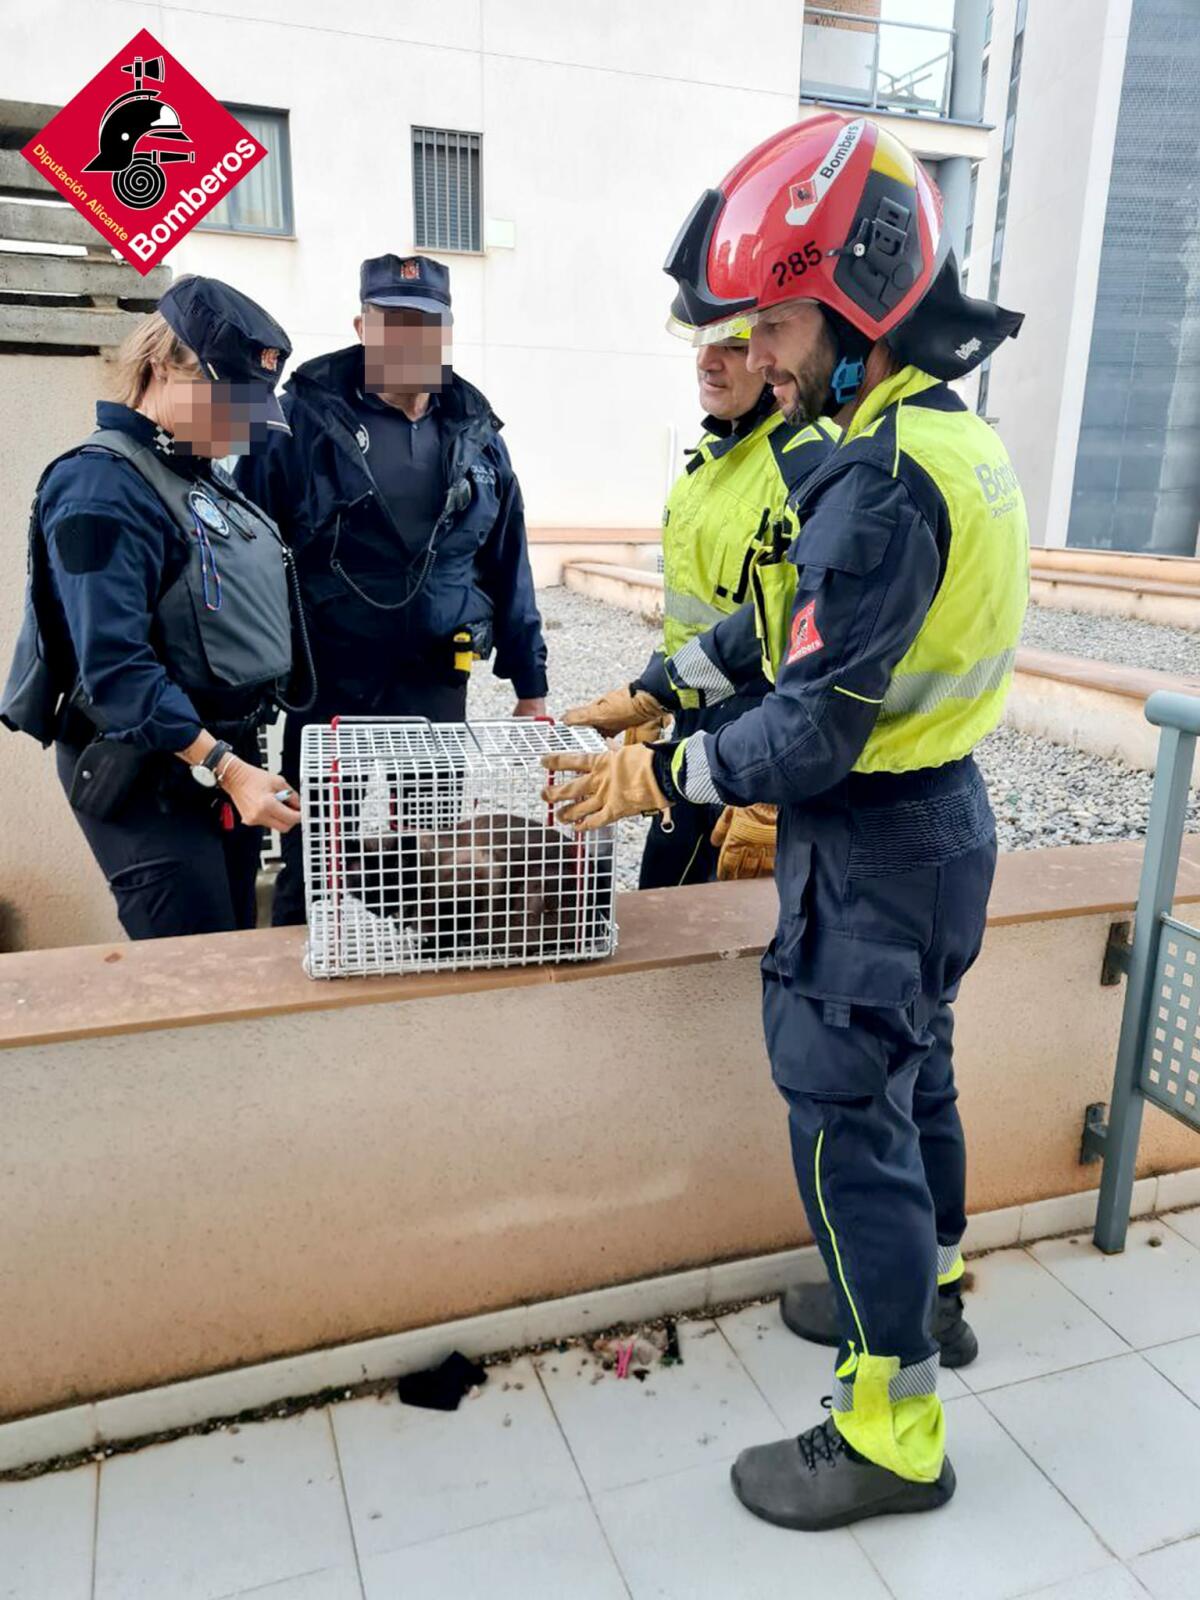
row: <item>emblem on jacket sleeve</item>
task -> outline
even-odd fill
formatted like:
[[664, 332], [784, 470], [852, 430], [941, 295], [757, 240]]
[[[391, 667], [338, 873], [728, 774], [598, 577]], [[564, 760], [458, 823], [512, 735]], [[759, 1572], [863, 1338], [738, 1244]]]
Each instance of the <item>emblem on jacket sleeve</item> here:
[[822, 649], [824, 642], [815, 622], [815, 599], [806, 605], [797, 613], [792, 622], [788, 654], [784, 665], [790, 665]]

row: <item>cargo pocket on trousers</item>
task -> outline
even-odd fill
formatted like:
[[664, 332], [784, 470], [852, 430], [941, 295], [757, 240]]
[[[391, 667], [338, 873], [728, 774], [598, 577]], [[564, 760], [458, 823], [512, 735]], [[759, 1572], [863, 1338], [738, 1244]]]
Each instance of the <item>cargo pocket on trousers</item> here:
[[877, 1095], [885, 1090], [895, 1039], [910, 1032], [913, 1005], [921, 990], [920, 954], [915, 946], [853, 936], [833, 930], [816, 928], [791, 929], [784, 918], [771, 953], [770, 966], [764, 959], [764, 1020], [773, 1077], [781, 1087], [827, 1100], [856, 1100]]

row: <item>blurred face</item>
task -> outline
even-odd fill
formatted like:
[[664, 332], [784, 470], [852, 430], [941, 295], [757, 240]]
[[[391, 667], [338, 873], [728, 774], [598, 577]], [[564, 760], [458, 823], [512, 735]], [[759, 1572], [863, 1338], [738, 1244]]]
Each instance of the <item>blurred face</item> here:
[[438, 392], [448, 383], [451, 365], [451, 345], [450, 324], [437, 316], [403, 308], [366, 305], [355, 319], [355, 329], [364, 348], [365, 383], [368, 390], [378, 395]]
[[818, 307], [811, 302], [793, 302], [766, 311], [751, 330], [747, 368], [771, 386], [789, 424], [804, 425], [818, 418], [826, 401], [837, 357], [836, 342]]
[[697, 372], [700, 402], [706, 414], [725, 421], [733, 421], [749, 412], [756, 402], [763, 388], [762, 375], [748, 371], [747, 361], [748, 343], [745, 339], [732, 339], [722, 343], [700, 346], [697, 355]]
[[174, 371], [159, 376], [156, 414], [163, 427], [173, 434], [177, 452], [207, 458], [247, 454], [265, 445], [267, 430], [260, 399], [251, 398], [243, 388], [211, 381], [201, 375]]

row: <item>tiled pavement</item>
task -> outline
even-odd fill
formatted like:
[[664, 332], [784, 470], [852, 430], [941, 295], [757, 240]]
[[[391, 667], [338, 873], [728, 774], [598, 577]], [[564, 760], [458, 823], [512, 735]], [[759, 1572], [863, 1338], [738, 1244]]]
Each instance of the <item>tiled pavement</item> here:
[[493, 1370], [487, 1388], [451, 1415], [404, 1408], [393, 1398], [356, 1400], [301, 1416], [178, 1441], [63, 1474], [0, 1487], [0, 1600], [435, 1600], [758, 1600], [800, 1595], [817, 1600], [1145, 1600], [1200, 1598], [1200, 1210], [1131, 1225], [1126, 1254], [1106, 1259], [1083, 1237], [1006, 1250], [977, 1261], [968, 1314], [982, 1341], [979, 1361], [942, 1384], [959, 1493], [945, 1510], [922, 1517], [883, 1519], [826, 1535], [800, 1535], [761, 1525], [737, 1504], [728, 1488], [728, 1464], [739, 1449], [815, 1423], [830, 1380], [830, 1353], [801, 1344], [783, 1328], [774, 1305], [680, 1326], [684, 1365], [620, 1384], [574, 1350]]

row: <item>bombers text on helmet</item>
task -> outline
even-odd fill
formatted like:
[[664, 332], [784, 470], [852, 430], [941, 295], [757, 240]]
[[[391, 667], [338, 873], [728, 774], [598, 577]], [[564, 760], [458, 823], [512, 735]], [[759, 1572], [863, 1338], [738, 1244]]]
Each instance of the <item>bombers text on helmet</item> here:
[[940, 195], [922, 167], [899, 140], [871, 120], [822, 113], [773, 136], [754, 149], [726, 176], [719, 188], [706, 191], [691, 212], [673, 246], [665, 269], [680, 285], [672, 310], [673, 321], [695, 331], [699, 343], [723, 337], [769, 308], [799, 299], [811, 299], [839, 314], [871, 342], [908, 317], [928, 291], [945, 258]]

